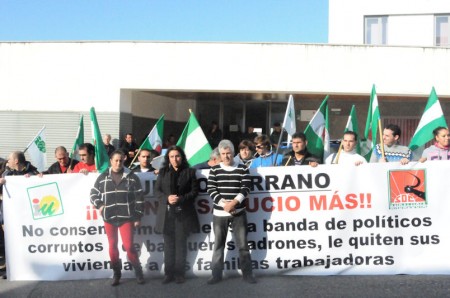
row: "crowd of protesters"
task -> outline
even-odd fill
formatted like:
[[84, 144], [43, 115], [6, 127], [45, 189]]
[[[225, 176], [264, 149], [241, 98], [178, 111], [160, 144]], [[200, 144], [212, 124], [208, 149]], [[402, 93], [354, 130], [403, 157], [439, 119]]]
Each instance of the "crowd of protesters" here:
[[[140, 225], [144, 204], [142, 188], [135, 172], [152, 172], [156, 174], [155, 195], [159, 203], [155, 228], [164, 235], [164, 262], [165, 266], [163, 284], [185, 282], [186, 247], [189, 234], [198, 231], [199, 224], [194, 204], [198, 192], [195, 170], [210, 169], [207, 190], [213, 202], [213, 230], [216, 240], [214, 244], [212, 262], [212, 275], [207, 284], [214, 284], [222, 281], [225, 242], [230, 225], [237, 243], [244, 282], [256, 283], [251, 266], [251, 257], [247, 243], [247, 220], [245, 206], [245, 200], [251, 188], [249, 174], [249, 168], [277, 166], [297, 166], [308, 165], [315, 168], [320, 164], [348, 164], [359, 166], [368, 161], [356, 152], [358, 137], [356, 133], [349, 131], [344, 133], [339, 151], [324, 159], [308, 152], [308, 141], [305, 133], [297, 132], [291, 136], [292, 151], [280, 153], [277, 147], [284, 135], [277, 124], [271, 136], [255, 134], [250, 127], [238, 145], [222, 138], [222, 133], [215, 122], [207, 133], [207, 138], [214, 149], [208, 160], [203, 163], [190, 167], [183, 149], [175, 145], [175, 138], [172, 134], [167, 140], [164, 161], [160, 167], [154, 168], [150, 162], [160, 154], [156, 151], [147, 149], [139, 150], [132, 134], [128, 132], [118, 150], [110, 143], [111, 135], [105, 135], [104, 143], [110, 157], [110, 168], [98, 177], [91, 191], [91, 202], [102, 214], [109, 245], [109, 253], [113, 275], [111, 285], [115, 286], [120, 284], [122, 266], [118, 250], [118, 233], [120, 233], [127, 256], [133, 267], [138, 284], [145, 283], [142, 267], [133, 245], [133, 229]], [[66, 148], [60, 146], [55, 149], [55, 163], [41, 173], [26, 160], [23, 152], [17, 151], [10, 154], [7, 160], [0, 160], [0, 186], [5, 186], [7, 176], [18, 175], [26, 176], [35, 175], [96, 172], [95, 161], [95, 149], [92, 144], [86, 143], [79, 146], [78, 152], [79, 160], [70, 158]], [[410, 148], [397, 144], [401, 134], [399, 126], [390, 124], [383, 129], [381, 142], [374, 148], [369, 162], [397, 162], [402, 165], [409, 163], [413, 157]], [[438, 127], [433, 131], [434, 143], [425, 150], [418, 161], [450, 160], [450, 133], [446, 127]], [[0, 208], [0, 220], [3, 228], [3, 216]], [[0, 187], [0, 192], [8, 190], [4, 187]], [[0, 270], [5, 271], [4, 266], [0, 266]]]

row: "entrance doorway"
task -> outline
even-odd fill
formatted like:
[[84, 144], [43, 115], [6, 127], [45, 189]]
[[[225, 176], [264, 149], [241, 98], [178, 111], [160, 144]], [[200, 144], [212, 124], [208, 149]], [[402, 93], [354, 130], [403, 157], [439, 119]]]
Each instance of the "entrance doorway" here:
[[242, 134], [246, 132], [249, 126], [253, 127], [257, 133], [270, 135], [271, 129], [274, 122], [282, 122], [286, 108], [287, 102], [277, 102], [265, 100], [253, 100], [244, 94], [219, 94], [215, 95], [209, 94], [208, 98], [204, 97], [197, 99], [197, 117], [206, 135], [207, 134], [213, 121], [217, 122], [223, 134], [223, 138], [231, 140], [236, 147], [242, 139]]

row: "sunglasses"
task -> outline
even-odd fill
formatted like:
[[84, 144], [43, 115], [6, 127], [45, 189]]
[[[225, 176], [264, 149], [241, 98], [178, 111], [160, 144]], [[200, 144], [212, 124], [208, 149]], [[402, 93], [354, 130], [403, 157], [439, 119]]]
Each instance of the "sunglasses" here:
[[265, 148], [267, 146], [263, 145], [257, 145], [256, 148], [261, 149]]

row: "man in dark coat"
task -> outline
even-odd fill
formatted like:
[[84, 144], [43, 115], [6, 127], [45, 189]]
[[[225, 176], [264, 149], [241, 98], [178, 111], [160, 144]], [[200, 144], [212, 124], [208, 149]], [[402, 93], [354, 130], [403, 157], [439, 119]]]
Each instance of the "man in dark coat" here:
[[68, 152], [64, 146], [60, 146], [55, 149], [55, 157], [57, 161], [57, 162], [53, 163], [48, 169], [49, 170], [42, 172], [45, 174], [58, 174], [71, 172], [75, 166], [79, 161], [69, 158]]

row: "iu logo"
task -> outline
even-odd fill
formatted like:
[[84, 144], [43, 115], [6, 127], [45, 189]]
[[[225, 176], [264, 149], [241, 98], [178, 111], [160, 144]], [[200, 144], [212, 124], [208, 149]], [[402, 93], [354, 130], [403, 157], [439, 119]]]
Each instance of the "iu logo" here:
[[27, 191], [31, 209], [33, 219], [39, 219], [51, 217], [64, 214], [63, 206], [58, 186], [56, 182], [52, 182], [54, 183], [45, 184], [27, 188]]
[[422, 207], [422, 208], [426, 207], [427, 202], [426, 191], [426, 178], [424, 169], [415, 169], [413, 170], [393, 170], [389, 172], [389, 184], [390, 202], [390, 206], [395, 208], [395, 205], [401, 205], [405, 208], [413, 207], [414, 208]]

